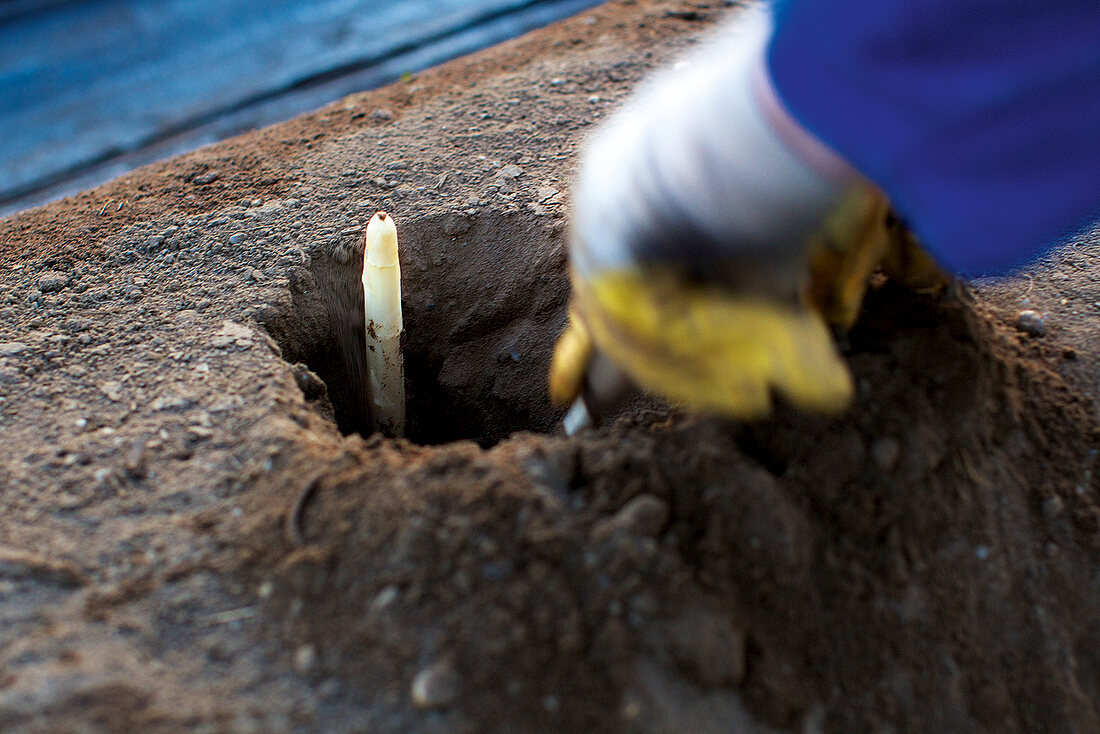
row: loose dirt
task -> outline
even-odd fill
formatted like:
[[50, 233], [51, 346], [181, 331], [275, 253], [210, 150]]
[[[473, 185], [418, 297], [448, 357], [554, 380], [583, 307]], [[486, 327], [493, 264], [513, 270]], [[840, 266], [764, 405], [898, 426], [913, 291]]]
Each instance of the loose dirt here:
[[[1020, 276], [920, 297], [876, 282], [862, 319], [843, 344], [859, 385], [856, 406], [838, 419], [807, 418], [781, 406], [774, 419], [746, 426], [646, 406], [572, 439], [557, 434], [543, 379], [552, 343], [566, 316], [565, 213], [576, 148], [587, 129], [617, 104], [644, 73], [698, 40], [727, 4], [623, 0], [532, 35], [288, 122], [140, 170], [90, 192], [0, 221], [0, 731], [49, 732], [1092, 732], [1100, 730], [1100, 519], [1095, 396], [1100, 370], [1094, 235], [1085, 235]], [[396, 216], [403, 249], [410, 439], [363, 436], [357, 285], [364, 225], [378, 208]]]

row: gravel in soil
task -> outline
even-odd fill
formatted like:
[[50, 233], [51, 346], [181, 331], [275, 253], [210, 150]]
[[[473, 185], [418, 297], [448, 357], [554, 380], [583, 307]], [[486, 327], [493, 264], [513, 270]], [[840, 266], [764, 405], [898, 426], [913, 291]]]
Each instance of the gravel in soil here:
[[[635, 409], [607, 428], [565, 439], [546, 400], [544, 370], [567, 303], [563, 225], [575, 152], [586, 128], [615, 106], [645, 72], [698, 40], [727, 4], [621, 0], [533, 35], [289, 122], [140, 170], [95, 190], [0, 221], [0, 726], [3, 731], [754, 732], [1083, 732], [1100, 730], [1100, 564], [1095, 388], [1099, 369], [1091, 234], [1015, 277], [916, 296], [879, 281], [844, 347], [859, 387], [855, 407], [839, 419], [807, 417], [781, 406], [773, 420], [748, 425], [698, 418], [654, 405]], [[410, 439], [362, 437], [361, 295], [356, 296], [364, 224], [378, 208], [395, 215], [403, 243]]]

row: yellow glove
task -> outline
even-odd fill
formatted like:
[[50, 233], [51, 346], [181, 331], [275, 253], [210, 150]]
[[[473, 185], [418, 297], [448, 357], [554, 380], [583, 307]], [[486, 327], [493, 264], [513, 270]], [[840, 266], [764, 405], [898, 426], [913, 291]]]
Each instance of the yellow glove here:
[[770, 409], [772, 388], [808, 410], [837, 410], [848, 404], [853, 388], [849, 372], [838, 356], [825, 323], [813, 310], [738, 295], [715, 286], [689, 283], [668, 270], [605, 273], [591, 282], [574, 279], [575, 312], [580, 318], [574, 318], [555, 351], [551, 374], [552, 398], [567, 405], [581, 391], [584, 371], [594, 343], [640, 387], [695, 410], [746, 418], [762, 415]]
[[575, 193], [571, 249], [574, 295], [569, 325], [556, 348], [550, 372], [551, 399], [565, 406], [591, 387], [587, 370], [598, 350], [638, 386], [693, 410], [741, 418], [759, 417], [770, 411], [774, 392], [807, 411], [840, 411], [851, 401], [853, 381], [835, 346], [827, 322], [847, 328], [856, 320], [870, 274], [880, 266], [909, 286], [931, 287], [944, 279], [941, 272], [891, 214], [886, 198], [788, 119], [761, 79], [761, 50], [769, 27], [757, 17], [734, 30], [736, 41], [723, 36], [678, 71], [656, 81], [596, 135], [585, 152]]
[[773, 390], [801, 409], [829, 412], [845, 408], [854, 390], [849, 372], [837, 352], [826, 322], [846, 328], [855, 322], [871, 275], [879, 266], [889, 267], [906, 286], [926, 288], [941, 285], [945, 276], [889, 212], [884, 197], [871, 191], [854, 197], [832, 219], [830, 227], [807, 242], [807, 287], [804, 301], [787, 302], [766, 296], [738, 293], [723, 285], [695, 282], [667, 266], [605, 272], [593, 278], [574, 277], [574, 302], [569, 325], [556, 346], [550, 374], [550, 395], [557, 404], [568, 405], [583, 391], [586, 368], [597, 346], [640, 387], [693, 410], [742, 418], [759, 417], [769, 412]]
[[808, 301], [831, 325], [847, 329], [856, 322], [872, 273], [879, 269], [902, 286], [918, 291], [940, 288], [949, 278], [920, 246], [918, 240], [891, 211], [885, 196], [878, 192], [856, 191], [845, 199], [820, 232], [815, 234], [808, 244]]

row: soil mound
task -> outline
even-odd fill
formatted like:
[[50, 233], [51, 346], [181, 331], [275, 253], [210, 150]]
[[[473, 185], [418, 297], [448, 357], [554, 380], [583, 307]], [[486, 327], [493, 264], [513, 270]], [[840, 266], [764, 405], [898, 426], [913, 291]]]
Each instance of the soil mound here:
[[[1088, 402], [1074, 395], [1051, 369], [1026, 355], [1018, 333], [997, 327], [961, 285], [939, 298], [916, 296], [884, 284], [870, 294], [866, 313], [849, 337], [848, 354], [859, 384], [858, 406], [840, 420], [809, 418], [785, 409], [772, 421], [745, 426], [655, 410], [624, 416], [613, 428], [574, 438], [516, 435], [486, 452], [464, 443], [428, 448], [371, 439], [350, 467], [317, 483], [300, 515], [302, 547], [270, 558], [271, 613], [291, 640], [305, 640], [320, 654], [320, 668], [370, 711], [401, 701], [412, 718], [419, 703], [462, 731], [764, 731], [766, 726], [827, 731], [1027, 731], [1099, 726], [1091, 687], [1099, 672], [1088, 634], [1100, 621], [1090, 590], [1100, 527], [1092, 467], [1097, 439]], [[498, 342], [462, 349], [488, 386], [510, 374]], [[560, 313], [542, 328], [524, 319], [524, 331], [536, 344], [550, 345], [560, 325]], [[511, 282], [535, 286], [539, 275], [508, 269]], [[271, 524], [252, 544], [279, 547]], [[445, 343], [449, 335], [422, 323], [430, 343]], [[477, 297], [479, 277], [468, 274], [466, 290]]]

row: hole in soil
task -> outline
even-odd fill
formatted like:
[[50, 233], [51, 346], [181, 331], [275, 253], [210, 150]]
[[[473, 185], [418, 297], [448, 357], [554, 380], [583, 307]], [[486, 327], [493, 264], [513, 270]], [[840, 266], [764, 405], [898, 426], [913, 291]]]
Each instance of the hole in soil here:
[[[561, 225], [548, 218], [504, 212], [483, 212], [473, 217], [454, 213], [405, 218], [395, 211], [401, 249], [408, 439], [428, 445], [469, 438], [486, 447], [519, 430], [550, 432], [561, 417], [549, 403], [545, 380], [551, 349], [564, 322], [569, 289]], [[279, 343], [288, 362], [303, 362], [325, 382], [336, 422], [344, 433], [369, 434], [363, 355], [362, 236], [348, 235], [338, 246], [351, 255], [342, 264], [338, 253], [315, 253], [310, 266], [290, 269], [290, 303], [273, 305], [262, 321]]]

